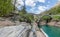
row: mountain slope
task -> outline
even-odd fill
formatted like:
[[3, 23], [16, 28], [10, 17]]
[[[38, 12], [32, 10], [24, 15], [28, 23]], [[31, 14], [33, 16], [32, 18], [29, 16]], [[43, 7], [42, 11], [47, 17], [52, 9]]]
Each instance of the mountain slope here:
[[49, 14], [54, 15], [59, 15], [60, 13], [60, 2], [58, 3], [54, 6], [54, 7], [49, 10], [42, 13], [40, 14], [43, 15]]

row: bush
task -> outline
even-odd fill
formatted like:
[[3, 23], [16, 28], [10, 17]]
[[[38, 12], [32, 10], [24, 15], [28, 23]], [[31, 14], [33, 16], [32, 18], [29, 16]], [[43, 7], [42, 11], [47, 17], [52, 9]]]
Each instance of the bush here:
[[12, 2], [11, 1], [13, 0], [0, 0], [0, 16], [3, 16], [8, 15], [12, 12], [14, 7], [13, 6]]
[[53, 16], [53, 20], [55, 20], [59, 21], [60, 20], [60, 16]]
[[44, 20], [51, 19], [51, 17], [46, 15], [47, 16], [44, 16], [40, 19]]

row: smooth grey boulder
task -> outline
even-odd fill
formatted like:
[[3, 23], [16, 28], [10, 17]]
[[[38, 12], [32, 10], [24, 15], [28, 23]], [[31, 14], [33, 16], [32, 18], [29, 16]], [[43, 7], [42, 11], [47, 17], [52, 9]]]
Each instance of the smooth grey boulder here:
[[0, 28], [0, 37], [26, 37], [27, 35], [27, 30], [31, 29], [31, 27], [29, 26], [17, 25], [19, 26], [11, 26]]

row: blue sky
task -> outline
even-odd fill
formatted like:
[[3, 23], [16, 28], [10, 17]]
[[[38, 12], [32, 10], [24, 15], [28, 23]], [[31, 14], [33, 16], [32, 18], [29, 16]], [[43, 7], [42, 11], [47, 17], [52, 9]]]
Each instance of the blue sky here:
[[[59, 1], [57, 0], [25, 0], [26, 10], [29, 14], [30, 13], [38, 14], [42, 12], [51, 8]], [[22, 9], [21, 8], [24, 4], [22, 0], [17, 0], [17, 4], [16, 5], [18, 9]], [[19, 4], [21, 5], [18, 5]]]

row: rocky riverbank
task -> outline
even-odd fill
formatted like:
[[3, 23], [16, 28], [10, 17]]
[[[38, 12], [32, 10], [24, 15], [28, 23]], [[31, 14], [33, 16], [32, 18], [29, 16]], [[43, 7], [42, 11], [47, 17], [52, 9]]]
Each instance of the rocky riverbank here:
[[[47, 25], [52, 26], [60, 27], [60, 21], [56, 22], [57, 21], [51, 21], [47, 23]], [[41, 25], [46, 25], [46, 22], [44, 21], [39, 24]]]
[[[1, 27], [0, 30], [0, 37], [35, 37], [33, 35], [33, 31], [31, 29], [30, 31], [28, 30], [32, 28], [31, 27], [30, 25], [24, 22], [23, 21], [20, 25], [12, 26]], [[35, 32], [36, 36], [39, 37], [46, 37], [43, 33], [42, 31], [41, 33], [41, 29], [39, 32], [39, 30]]]
[[[0, 20], [0, 33], [2, 34], [0, 35], [0, 37], [16, 37], [16, 35], [20, 35], [21, 33], [18, 32], [21, 31], [21, 28], [20, 25], [24, 26], [22, 28], [26, 27], [27, 25], [29, 28], [30, 26], [28, 26], [28, 25], [30, 25], [29, 23], [26, 23], [26, 22], [19, 22], [19, 21], [16, 21], [15, 23], [10, 20], [7, 20], [7, 19], [2, 19]], [[35, 33], [37, 37], [45, 37], [45, 35], [39, 30], [35, 32]], [[28, 35], [27, 33], [32, 34], [32, 35], [29, 35], [30, 37], [33, 37], [33, 32], [31, 31], [29, 32], [29, 31], [24, 32], [24, 34], [22, 36], [25, 37], [25, 36]], [[1, 33], [1, 31], [3, 32]], [[19, 30], [19, 31], [16, 30]], [[15, 32], [17, 32], [15, 33]], [[20, 30], [19, 29], [20, 29]], [[11, 33], [12, 32], [12, 33]], [[18, 33], [19, 33], [19, 34]], [[26, 34], [26, 35], [25, 35]], [[4, 35], [4, 36], [3, 36]]]
[[[15, 23], [9, 20], [2, 20], [2, 21], [0, 20], [0, 27], [4, 28], [4, 30], [6, 29], [4, 27], [8, 27], [7, 30], [10, 26], [12, 30], [12, 26], [15, 29], [14, 27], [17, 27], [17, 26], [22, 25], [22, 26], [30, 25], [29, 23], [26, 23], [26, 22], [19, 22], [19, 21], [17, 21]], [[40, 30], [39, 30], [35, 32], [37, 37], [46, 37], [45, 33]], [[51, 21], [51, 22], [47, 23], [48, 25], [50, 25], [50, 26], [57, 26], [57, 27], [60, 27], [60, 21], [59, 22], [56, 22], [56, 21]], [[40, 25], [46, 25], [46, 22], [45, 21], [41, 21]], [[33, 35], [33, 32], [32, 31], [28, 33], [31, 33], [31, 35]], [[13, 33], [12, 33], [12, 36], [13, 36]], [[20, 28], [20, 27], [19, 27]], [[5, 32], [5, 31], [4, 31]], [[14, 31], [13, 31], [14, 32]], [[16, 31], [17, 32], [17, 31]], [[26, 32], [27, 33], [27, 32]], [[8, 34], [7, 35], [8, 35]]]

